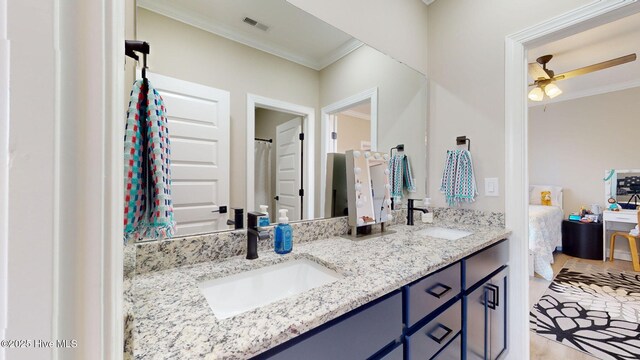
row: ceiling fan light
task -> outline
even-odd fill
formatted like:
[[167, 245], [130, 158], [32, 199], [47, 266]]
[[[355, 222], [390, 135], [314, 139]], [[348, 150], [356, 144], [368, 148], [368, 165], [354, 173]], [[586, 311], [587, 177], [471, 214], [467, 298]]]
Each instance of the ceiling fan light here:
[[545, 85], [544, 91], [548, 97], [552, 99], [561, 94], [562, 94], [562, 90], [555, 84], [551, 83], [546, 86]]
[[528, 97], [530, 100], [535, 101], [542, 101], [544, 97], [544, 93], [542, 89], [540, 87], [536, 86], [529, 92]]

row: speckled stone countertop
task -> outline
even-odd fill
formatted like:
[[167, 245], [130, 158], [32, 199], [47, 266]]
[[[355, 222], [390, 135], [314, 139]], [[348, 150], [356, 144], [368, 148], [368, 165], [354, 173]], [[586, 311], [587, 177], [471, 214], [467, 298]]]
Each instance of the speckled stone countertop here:
[[[176, 359], [180, 358], [241, 359], [256, 355], [280, 344], [458, 260], [507, 237], [511, 233], [505, 228], [441, 223], [433, 225], [473, 231], [472, 235], [456, 240], [438, 239], [415, 234], [428, 225], [418, 225], [414, 227], [403, 225], [393, 226], [396, 233], [360, 241], [336, 237], [295, 245], [292, 253], [282, 256], [270, 251], [262, 251], [258, 260], [247, 260], [242, 256], [184, 267], [136, 275], [131, 279], [132, 321], [131, 329], [133, 353], [135, 359]], [[216, 319], [197, 286], [200, 281], [217, 278], [301, 257], [309, 258], [337, 271], [343, 275], [342, 279], [309, 291], [224, 320]]]

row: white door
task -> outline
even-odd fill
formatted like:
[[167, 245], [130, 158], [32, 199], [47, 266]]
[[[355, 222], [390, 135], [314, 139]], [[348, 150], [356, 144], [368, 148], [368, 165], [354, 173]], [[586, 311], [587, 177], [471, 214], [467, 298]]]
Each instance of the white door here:
[[[301, 142], [299, 136], [302, 131], [302, 120], [299, 116], [289, 121], [276, 127], [276, 200], [277, 210], [284, 209], [288, 209], [288, 218], [291, 220], [300, 220], [302, 207], [299, 192], [301, 188]], [[276, 221], [279, 217], [279, 213], [276, 211]]]
[[219, 206], [229, 206], [230, 120], [230, 93], [226, 91], [157, 74], [147, 73], [147, 77], [164, 99], [167, 110], [171, 149], [172, 194], [175, 218], [177, 223], [177, 235], [181, 236], [214, 231], [229, 228], [226, 224], [228, 214], [219, 215]]

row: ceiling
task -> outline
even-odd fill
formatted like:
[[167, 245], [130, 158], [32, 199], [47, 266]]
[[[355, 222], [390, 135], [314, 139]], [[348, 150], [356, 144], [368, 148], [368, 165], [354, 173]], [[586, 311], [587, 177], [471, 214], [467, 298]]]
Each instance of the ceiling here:
[[606, 24], [530, 50], [528, 54], [529, 63], [534, 62], [537, 57], [550, 53], [554, 56], [547, 66], [557, 74], [633, 53], [638, 54], [639, 59], [633, 62], [557, 82], [563, 93], [552, 100], [545, 97], [545, 102], [533, 102], [529, 99], [529, 106], [534, 106], [615, 91], [633, 87], [640, 86], [640, 13]]
[[[316, 70], [320, 70], [361, 46], [361, 42], [283, 0], [137, 0], [137, 6], [150, 10], [272, 54], [311, 68]], [[243, 22], [245, 16], [269, 27], [266, 32]]]

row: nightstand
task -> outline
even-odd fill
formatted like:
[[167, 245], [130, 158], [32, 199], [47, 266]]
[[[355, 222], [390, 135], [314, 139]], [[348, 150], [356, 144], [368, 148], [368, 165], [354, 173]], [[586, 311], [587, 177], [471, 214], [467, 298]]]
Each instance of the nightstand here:
[[577, 221], [563, 220], [562, 227], [562, 252], [571, 256], [587, 259], [594, 259], [601, 260], [603, 257], [603, 227], [602, 223], [585, 223]]

